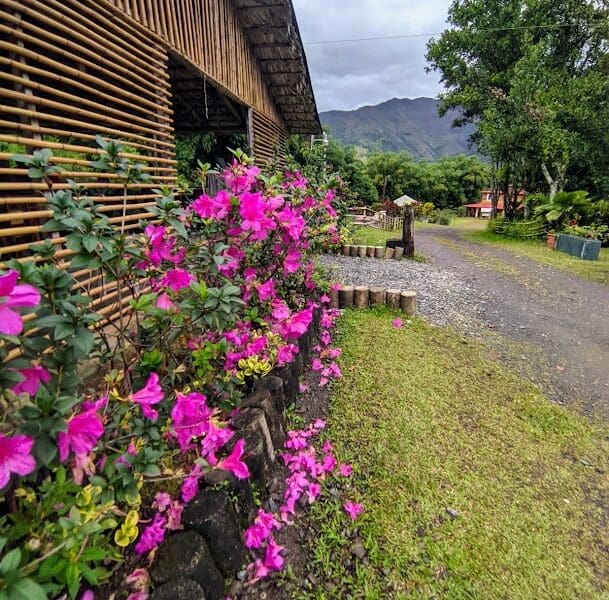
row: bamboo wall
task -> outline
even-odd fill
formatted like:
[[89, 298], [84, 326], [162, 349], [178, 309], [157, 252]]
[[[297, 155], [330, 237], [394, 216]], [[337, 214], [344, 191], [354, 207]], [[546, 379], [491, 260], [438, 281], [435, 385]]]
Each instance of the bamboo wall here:
[[240, 25], [232, 0], [111, 0], [116, 7], [159, 36], [187, 59], [199, 68], [212, 80], [236, 99], [249, 106], [284, 128], [283, 122], [270, 94], [257, 60]]
[[[178, 95], [178, 82], [170, 79], [170, 64], [175, 66], [177, 57], [189, 64], [202, 80], [211, 82], [233, 102], [253, 109], [250, 126], [257, 163], [282, 163], [286, 140], [286, 125], [270, 93], [266, 77], [242, 27], [233, 0], [21, 0], [0, 0], [0, 264], [9, 259], [33, 260], [31, 246], [50, 236], [40, 230], [50, 215], [45, 198], [46, 184], [28, 179], [26, 169], [15, 165], [9, 158], [14, 154], [32, 154], [36, 149], [49, 148], [54, 152], [53, 162], [63, 168], [62, 181], [69, 177], [87, 189], [115, 225], [122, 222], [122, 186], [112, 174], [93, 174], [87, 162], [98, 152], [95, 136], [122, 140], [128, 157], [145, 164], [151, 183], [130, 185], [125, 230], [136, 231], [152, 216], [148, 209], [155, 203], [154, 188], [175, 183], [173, 92]], [[100, 275], [81, 271], [76, 274], [84, 289], [94, 298], [93, 308], [110, 318], [117, 315], [117, 289], [101, 285]], [[70, 251], [65, 248], [62, 233], [51, 234], [51, 242], [59, 248], [58, 255], [68, 267]], [[67, 189], [67, 183], [58, 183], [54, 189]]]

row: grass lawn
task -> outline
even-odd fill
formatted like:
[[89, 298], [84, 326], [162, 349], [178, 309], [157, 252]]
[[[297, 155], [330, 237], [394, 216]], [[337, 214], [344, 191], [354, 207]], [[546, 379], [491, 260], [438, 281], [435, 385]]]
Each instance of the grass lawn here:
[[[565, 599], [609, 598], [609, 535], [606, 526], [609, 485], [607, 430], [549, 402], [536, 388], [484, 358], [484, 347], [449, 330], [431, 327], [418, 319], [398, 330], [390, 325], [394, 315], [383, 309], [371, 311], [347, 311], [340, 321], [343, 378], [333, 393], [328, 430], [340, 460], [354, 464], [354, 481], [343, 484], [348, 497], [363, 503], [366, 512], [355, 522], [350, 522], [341, 510], [339, 498], [314, 505], [312, 517], [320, 530], [311, 549], [314, 585], [300, 597], [332, 599], [336, 598]], [[360, 539], [368, 555], [356, 550]]]
[[581, 260], [564, 253], [548, 249], [543, 242], [535, 241], [526, 241], [513, 239], [486, 231], [470, 231], [464, 234], [465, 239], [480, 243], [488, 244], [502, 247], [511, 251], [516, 254], [524, 256], [541, 263], [547, 264], [579, 276], [602, 284], [609, 285], [609, 248], [603, 248], [598, 261], [591, 261]]

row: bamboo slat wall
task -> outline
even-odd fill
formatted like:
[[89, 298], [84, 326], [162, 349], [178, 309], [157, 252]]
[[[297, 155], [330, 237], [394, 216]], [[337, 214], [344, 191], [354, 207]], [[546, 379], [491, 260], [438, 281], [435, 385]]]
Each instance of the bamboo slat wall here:
[[[175, 98], [197, 101], [201, 80], [206, 103], [208, 80], [215, 88], [217, 106], [238, 116], [251, 108], [250, 128], [257, 162], [281, 164], [288, 126], [297, 131], [316, 133], [319, 125], [305, 62], [281, 54], [289, 45], [289, 56], [304, 57], [290, 1], [241, 0], [0, 0], [0, 265], [9, 258], [32, 260], [31, 246], [50, 236], [40, 230], [50, 215], [45, 194], [46, 184], [28, 179], [26, 169], [10, 161], [13, 154], [31, 154], [39, 148], [51, 148], [54, 153], [53, 162], [64, 169], [62, 182], [69, 177], [87, 189], [115, 225], [122, 222], [122, 184], [111, 174], [92, 174], [88, 161], [99, 152], [95, 139], [97, 135], [124, 142], [126, 156], [144, 164], [151, 183], [129, 185], [125, 231], [137, 231], [142, 220], [150, 219], [155, 187], [175, 184], [174, 127], [186, 120], [174, 118], [173, 108], [184, 105]], [[77, 276], [94, 300], [93, 306], [110, 319], [117, 313], [117, 291], [101, 284], [99, 275], [80, 270]], [[61, 233], [50, 235], [59, 257], [69, 265], [70, 252]], [[281, 60], [298, 69], [299, 73], [282, 73]], [[283, 85], [299, 78], [298, 86]], [[208, 118], [214, 111], [201, 107]], [[58, 183], [56, 189], [66, 189], [68, 184]], [[176, 74], [179, 70], [184, 78], [178, 81]], [[188, 80], [190, 70], [196, 76]]]
[[232, 0], [111, 0], [116, 7], [158, 35], [174, 49], [204, 72], [214, 82], [244, 104], [252, 107], [281, 126], [285, 126], [272, 98], [255, 55], [239, 22]]
[[[26, 170], [9, 159], [14, 154], [31, 154], [39, 148], [51, 148], [55, 155], [53, 161], [63, 169], [62, 180], [73, 179], [104, 205], [103, 210], [114, 224], [122, 223], [122, 185], [113, 174], [93, 174], [88, 161], [98, 153], [95, 135], [122, 140], [130, 157], [144, 164], [152, 179], [149, 183], [129, 185], [125, 230], [137, 230], [139, 221], [152, 216], [149, 210], [155, 199], [153, 189], [165, 184], [172, 186], [176, 179], [173, 140], [173, 123], [167, 52], [163, 45], [151, 39], [142, 28], [117, 20], [110, 4], [93, 0], [27, 0], [0, 0], [0, 262], [12, 258], [31, 259], [30, 246], [50, 236], [40, 230], [50, 215], [45, 198], [46, 184], [28, 179]], [[118, 311], [116, 290], [110, 285], [102, 286], [99, 275], [81, 271], [76, 275], [94, 299], [93, 307], [110, 318]], [[65, 248], [63, 236], [59, 233], [50, 237], [62, 260], [69, 261], [70, 251]], [[56, 189], [67, 189], [67, 183], [58, 183]]]

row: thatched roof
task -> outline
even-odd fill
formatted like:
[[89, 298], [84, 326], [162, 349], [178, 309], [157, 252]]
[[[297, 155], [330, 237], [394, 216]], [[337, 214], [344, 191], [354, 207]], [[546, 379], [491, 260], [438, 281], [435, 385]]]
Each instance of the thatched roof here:
[[302, 41], [291, 0], [234, 0], [241, 24], [257, 57], [265, 76], [271, 93], [291, 133], [303, 133], [318, 134], [322, 132]]
[[397, 206], [402, 207], [409, 205], [415, 204], [418, 202], [417, 201], [406, 194], [393, 201]]

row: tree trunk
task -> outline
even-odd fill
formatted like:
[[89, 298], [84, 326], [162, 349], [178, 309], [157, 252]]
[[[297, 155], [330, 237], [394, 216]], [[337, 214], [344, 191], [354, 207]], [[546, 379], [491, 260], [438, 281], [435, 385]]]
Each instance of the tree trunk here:
[[402, 243], [404, 250], [404, 255], [408, 258], [413, 258], [415, 253], [414, 238], [414, 206], [406, 206], [404, 210], [404, 216], [402, 238]]
[[503, 183], [503, 189], [502, 189], [504, 209], [504, 216], [507, 221], [512, 220], [513, 214], [512, 216], [510, 192], [509, 178], [506, 177]]
[[490, 219], [497, 219], [498, 192], [497, 183], [497, 178], [496, 176], [498, 168], [498, 162], [494, 160], [491, 182], [491, 212]]
[[541, 169], [545, 179], [548, 184], [549, 188], [549, 202], [552, 203], [558, 191], [558, 184], [556, 180], [552, 176], [548, 168], [543, 161], [541, 164]]

